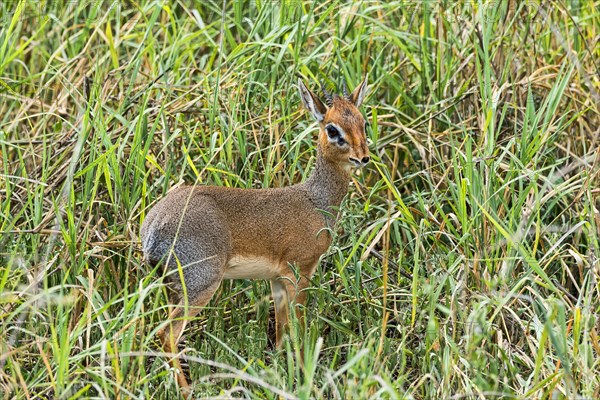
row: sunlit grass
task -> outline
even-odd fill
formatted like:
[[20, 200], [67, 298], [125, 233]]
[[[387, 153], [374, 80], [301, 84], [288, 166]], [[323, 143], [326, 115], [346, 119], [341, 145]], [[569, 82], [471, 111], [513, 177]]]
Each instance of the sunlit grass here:
[[[168, 302], [161, 271], [140, 262], [139, 228], [151, 205], [177, 184], [191, 183], [250, 188], [282, 186], [300, 182], [309, 175], [315, 160], [315, 124], [301, 106], [295, 85], [300, 76], [315, 90], [321, 82], [339, 87], [344, 79], [353, 87], [368, 71], [371, 89], [363, 111], [369, 121], [373, 164], [356, 175], [342, 210], [335, 243], [323, 259], [309, 289], [308, 326], [301, 342], [290, 340], [284, 350], [275, 352], [272, 308], [267, 281], [227, 281], [189, 329], [183, 349], [197, 397], [300, 398], [600, 398], [599, 180], [597, 162], [600, 92], [599, 1], [558, 3], [534, 2], [260, 2], [239, 0], [190, 4], [10, 1], [0, 3], [0, 367], [0, 392], [3, 398], [174, 398], [178, 391], [155, 334], [166, 321]], [[304, 366], [299, 365], [300, 346], [304, 346]]]

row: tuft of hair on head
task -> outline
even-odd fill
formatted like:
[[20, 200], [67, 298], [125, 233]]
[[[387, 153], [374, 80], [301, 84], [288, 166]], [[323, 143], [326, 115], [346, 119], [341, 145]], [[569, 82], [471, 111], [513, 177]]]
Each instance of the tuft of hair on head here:
[[[321, 89], [325, 100], [322, 100], [305, 85], [301, 78], [299, 78], [298, 83], [299, 92], [303, 103], [306, 108], [318, 122], [322, 122], [329, 108], [333, 107], [335, 98], [342, 98], [336, 94], [332, 94], [326, 87], [322, 80], [321, 83]], [[351, 94], [348, 94], [348, 90], [346, 80], [343, 80], [343, 98], [358, 107], [361, 105], [366, 96], [368, 75], [365, 75], [365, 77], [359, 85], [354, 90]]]

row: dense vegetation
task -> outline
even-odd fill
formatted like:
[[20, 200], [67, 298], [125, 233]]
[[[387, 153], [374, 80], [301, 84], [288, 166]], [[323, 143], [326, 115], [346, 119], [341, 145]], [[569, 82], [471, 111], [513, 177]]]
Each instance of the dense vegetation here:
[[[325, 255], [310, 289], [304, 342], [288, 341], [285, 351], [273, 350], [274, 328], [268, 281], [227, 281], [189, 329], [183, 348], [197, 397], [298, 398], [411, 398], [419, 399], [482, 398], [600, 398], [600, 224], [597, 144], [600, 130], [600, 1], [485, 1], [321, 2], [237, 0], [187, 2], [9, 1], [0, 2], [0, 398], [173, 398], [178, 392], [155, 332], [164, 324], [169, 303], [161, 272], [140, 262], [139, 227], [151, 205], [173, 187], [184, 183], [242, 187], [277, 187], [299, 182], [309, 175], [315, 160], [315, 123], [302, 107], [295, 83], [300, 76], [315, 90], [321, 81], [330, 87], [355, 86], [368, 71], [371, 89], [363, 111], [370, 123], [372, 164], [355, 176], [342, 210], [334, 247]], [[304, 345], [304, 367], [296, 361]]]

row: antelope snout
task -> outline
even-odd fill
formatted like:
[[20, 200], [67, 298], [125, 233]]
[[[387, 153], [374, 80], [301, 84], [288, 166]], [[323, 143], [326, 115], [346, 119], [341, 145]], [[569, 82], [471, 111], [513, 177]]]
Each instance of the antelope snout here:
[[369, 156], [365, 156], [360, 159], [355, 157], [350, 157], [349, 160], [355, 167], [363, 167], [370, 161], [370, 157]]

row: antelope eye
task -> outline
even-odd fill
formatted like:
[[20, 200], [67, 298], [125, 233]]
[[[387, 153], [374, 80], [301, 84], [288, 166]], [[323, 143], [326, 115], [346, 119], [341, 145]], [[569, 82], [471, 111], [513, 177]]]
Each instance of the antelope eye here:
[[328, 135], [328, 137], [332, 139], [338, 137], [340, 134], [338, 130], [338, 129], [331, 125], [327, 125], [326, 127], [326, 131]]

